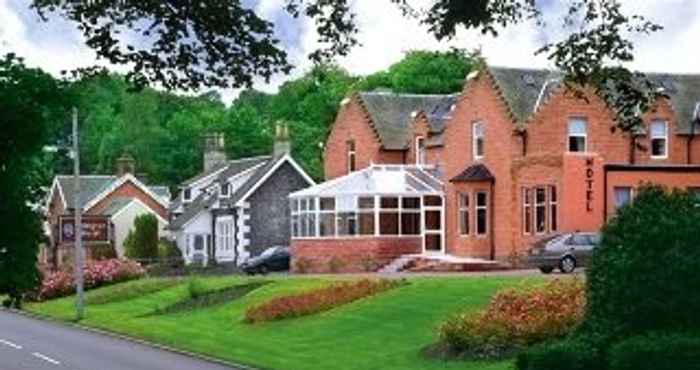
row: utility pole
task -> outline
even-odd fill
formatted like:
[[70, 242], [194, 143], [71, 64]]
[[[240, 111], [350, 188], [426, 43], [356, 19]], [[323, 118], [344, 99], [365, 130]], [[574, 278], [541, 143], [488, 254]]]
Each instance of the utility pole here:
[[74, 165], [74, 218], [75, 238], [74, 242], [75, 250], [75, 270], [76, 292], [76, 319], [81, 320], [84, 316], [84, 279], [83, 264], [84, 255], [82, 235], [82, 218], [81, 220], [82, 206], [80, 203], [80, 193], [81, 189], [80, 182], [79, 134], [78, 133], [78, 112], [76, 107], [72, 108], [72, 126]]

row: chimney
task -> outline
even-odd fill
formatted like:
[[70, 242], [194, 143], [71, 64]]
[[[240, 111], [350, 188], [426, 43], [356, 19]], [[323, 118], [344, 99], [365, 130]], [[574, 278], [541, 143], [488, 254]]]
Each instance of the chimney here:
[[203, 156], [204, 160], [203, 167], [204, 171], [206, 172], [222, 164], [226, 163], [227, 159], [225, 151], [225, 147], [224, 134], [219, 132], [212, 132], [204, 135], [204, 152]]
[[288, 123], [283, 121], [277, 121], [275, 124], [275, 135], [273, 147], [273, 157], [279, 157], [291, 153], [291, 143], [289, 139]]
[[121, 177], [128, 173], [131, 174], [135, 174], [135, 159], [131, 155], [125, 152], [116, 160], [116, 176]]

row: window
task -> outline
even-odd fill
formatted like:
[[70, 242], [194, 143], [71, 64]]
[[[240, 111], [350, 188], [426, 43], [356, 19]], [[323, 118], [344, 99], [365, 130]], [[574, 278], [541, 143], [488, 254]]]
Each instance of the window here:
[[319, 225], [319, 235], [323, 237], [335, 236], [335, 198], [320, 198]]
[[399, 197], [382, 197], [380, 200], [380, 235], [399, 235]]
[[401, 221], [401, 235], [420, 235], [421, 229], [420, 198], [414, 197], [405, 197], [401, 199], [402, 207], [400, 215]]
[[541, 187], [535, 188], [535, 227], [537, 233], [544, 233], [546, 230], [546, 193], [545, 188]]
[[415, 148], [416, 158], [416, 163], [417, 165], [421, 165], [425, 164], [426, 159], [425, 157], [426, 153], [425, 152], [425, 141], [424, 137], [420, 136], [416, 138]]
[[469, 235], [470, 231], [469, 220], [470, 220], [469, 216], [470, 196], [469, 194], [459, 194], [459, 215], [458, 213], [459, 221], [459, 225], [460, 235], [465, 236]]
[[550, 212], [549, 216], [550, 224], [550, 232], [556, 232], [558, 229], [558, 223], [557, 192], [555, 186], [549, 186], [549, 202]]
[[632, 187], [615, 187], [614, 190], [615, 200], [615, 204], [616, 208], [620, 208], [632, 201], [633, 191]]
[[484, 136], [483, 125], [480, 121], [473, 124], [472, 137], [473, 159], [478, 160], [483, 159], [484, 155]]
[[375, 213], [374, 209], [375, 205], [375, 197], [360, 197], [358, 199], [358, 203], [359, 235], [375, 235]]
[[217, 250], [220, 251], [227, 252], [233, 250], [234, 245], [233, 230], [234, 225], [231, 217], [224, 217], [217, 220], [216, 226], [217, 226], [216, 234]]
[[532, 192], [530, 188], [523, 188], [523, 231], [526, 235], [532, 233], [532, 221], [533, 217], [532, 210]]
[[228, 183], [223, 183], [222, 185], [221, 183], [220, 193], [220, 197], [223, 198], [228, 198], [230, 195], [230, 184]]
[[653, 121], [650, 125], [651, 147], [651, 158], [667, 158], [668, 128], [667, 122], [663, 121]]
[[183, 191], [183, 200], [184, 202], [188, 202], [191, 201], [191, 188], [185, 188]]
[[354, 172], [356, 169], [356, 151], [355, 142], [354, 140], [351, 140], [347, 141], [347, 165], [348, 173], [350, 172]]
[[582, 153], [587, 151], [587, 120], [580, 118], [570, 119], [568, 126], [568, 151], [576, 153]]
[[480, 191], [476, 193], [476, 235], [482, 236], [487, 234], [487, 228], [488, 220], [487, 222], [488, 214], [488, 193]]

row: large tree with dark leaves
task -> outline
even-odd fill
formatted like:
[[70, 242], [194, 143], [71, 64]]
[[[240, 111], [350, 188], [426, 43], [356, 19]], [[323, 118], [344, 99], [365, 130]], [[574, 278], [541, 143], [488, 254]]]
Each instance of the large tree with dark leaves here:
[[[54, 13], [75, 22], [85, 37], [88, 46], [95, 50], [98, 56], [112, 63], [130, 65], [128, 79], [140, 86], [150, 83], [158, 83], [168, 88], [195, 89], [205, 86], [231, 87], [250, 86], [256, 77], [269, 79], [274, 73], [290, 71], [287, 55], [274, 35], [275, 25], [256, 14], [253, 7], [258, 2], [237, 0], [220, 1], [137, 0], [101, 1], [33, 0], [33, 6], [44, 18]], [[623, 65], [633, 59], [633, 35], [656, 32], [662, 27], [636, 15], [625, 15], [618, 0], [564, 0], [568, 10], [562, 25], [566, 36], [561, 40], [544, 45], [536, 52], [546, 54], [565, 75], [564, 82], [576, 92], [583, 86], [592, 87], [618, 115], [618, 128], [629, 131], [641, 124], [640, 112], [646, 111], [661, 94], [643, 75], [631, 71]], [[392, 2], [402, 9], [405, 16], [418, 18], [438, 40], [451, 39], [459, 28], [476, 29], [484, 33], [496, 35], [504, 28], [523, 22], [533, 22], [542, 27], [552, 27], [544, 23], [538, 0], [436, 0], [427, 8], [416, 8], [413, 0], [383, 0]], [[357, 43], [358, 26], [348, 0], [285, 0], [285, 8], [293, 17], [308, 17], [314, 22], [321, 46], [309, 56], [316, 61], [324, 61], [339, 55], [346, 55]]]
[[21, 60], [10, 54], [0, 59], [0, 195], [0, 220], [2, 227], [0, 234], [0, 295], [8, 295], [10, 299], [2, 303], [18, 305], [22, 294], [36, 285], [39, 277], [36, 265], [37, 259], [37, 249], [42, 237], [41, 216], [38, 208], [41, 204], [43, 191], [39, 184], [44, 183], [42, 174], [41, 149], [50, 131], [49, 126], [52, 117], [57, 117], [56, 112], [62, 111], [64, 94], [60, 93], [61, 85], [49, 75], [37, 69], [31, 69], [24, 66]]

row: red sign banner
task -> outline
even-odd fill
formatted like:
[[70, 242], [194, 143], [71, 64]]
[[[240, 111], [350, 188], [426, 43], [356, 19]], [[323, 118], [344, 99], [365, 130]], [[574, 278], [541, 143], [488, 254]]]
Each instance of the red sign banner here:
[[[110, 242], [110, 223], [108, 217], [98, 216], [84, 216], [82, 219], [82, 240], [85, 242]], [[73, 217], [65, 217], [60, 219], [59, 227], [60, 229], [60, 238], [61, 242], [75, 242], [75, 222]]]

